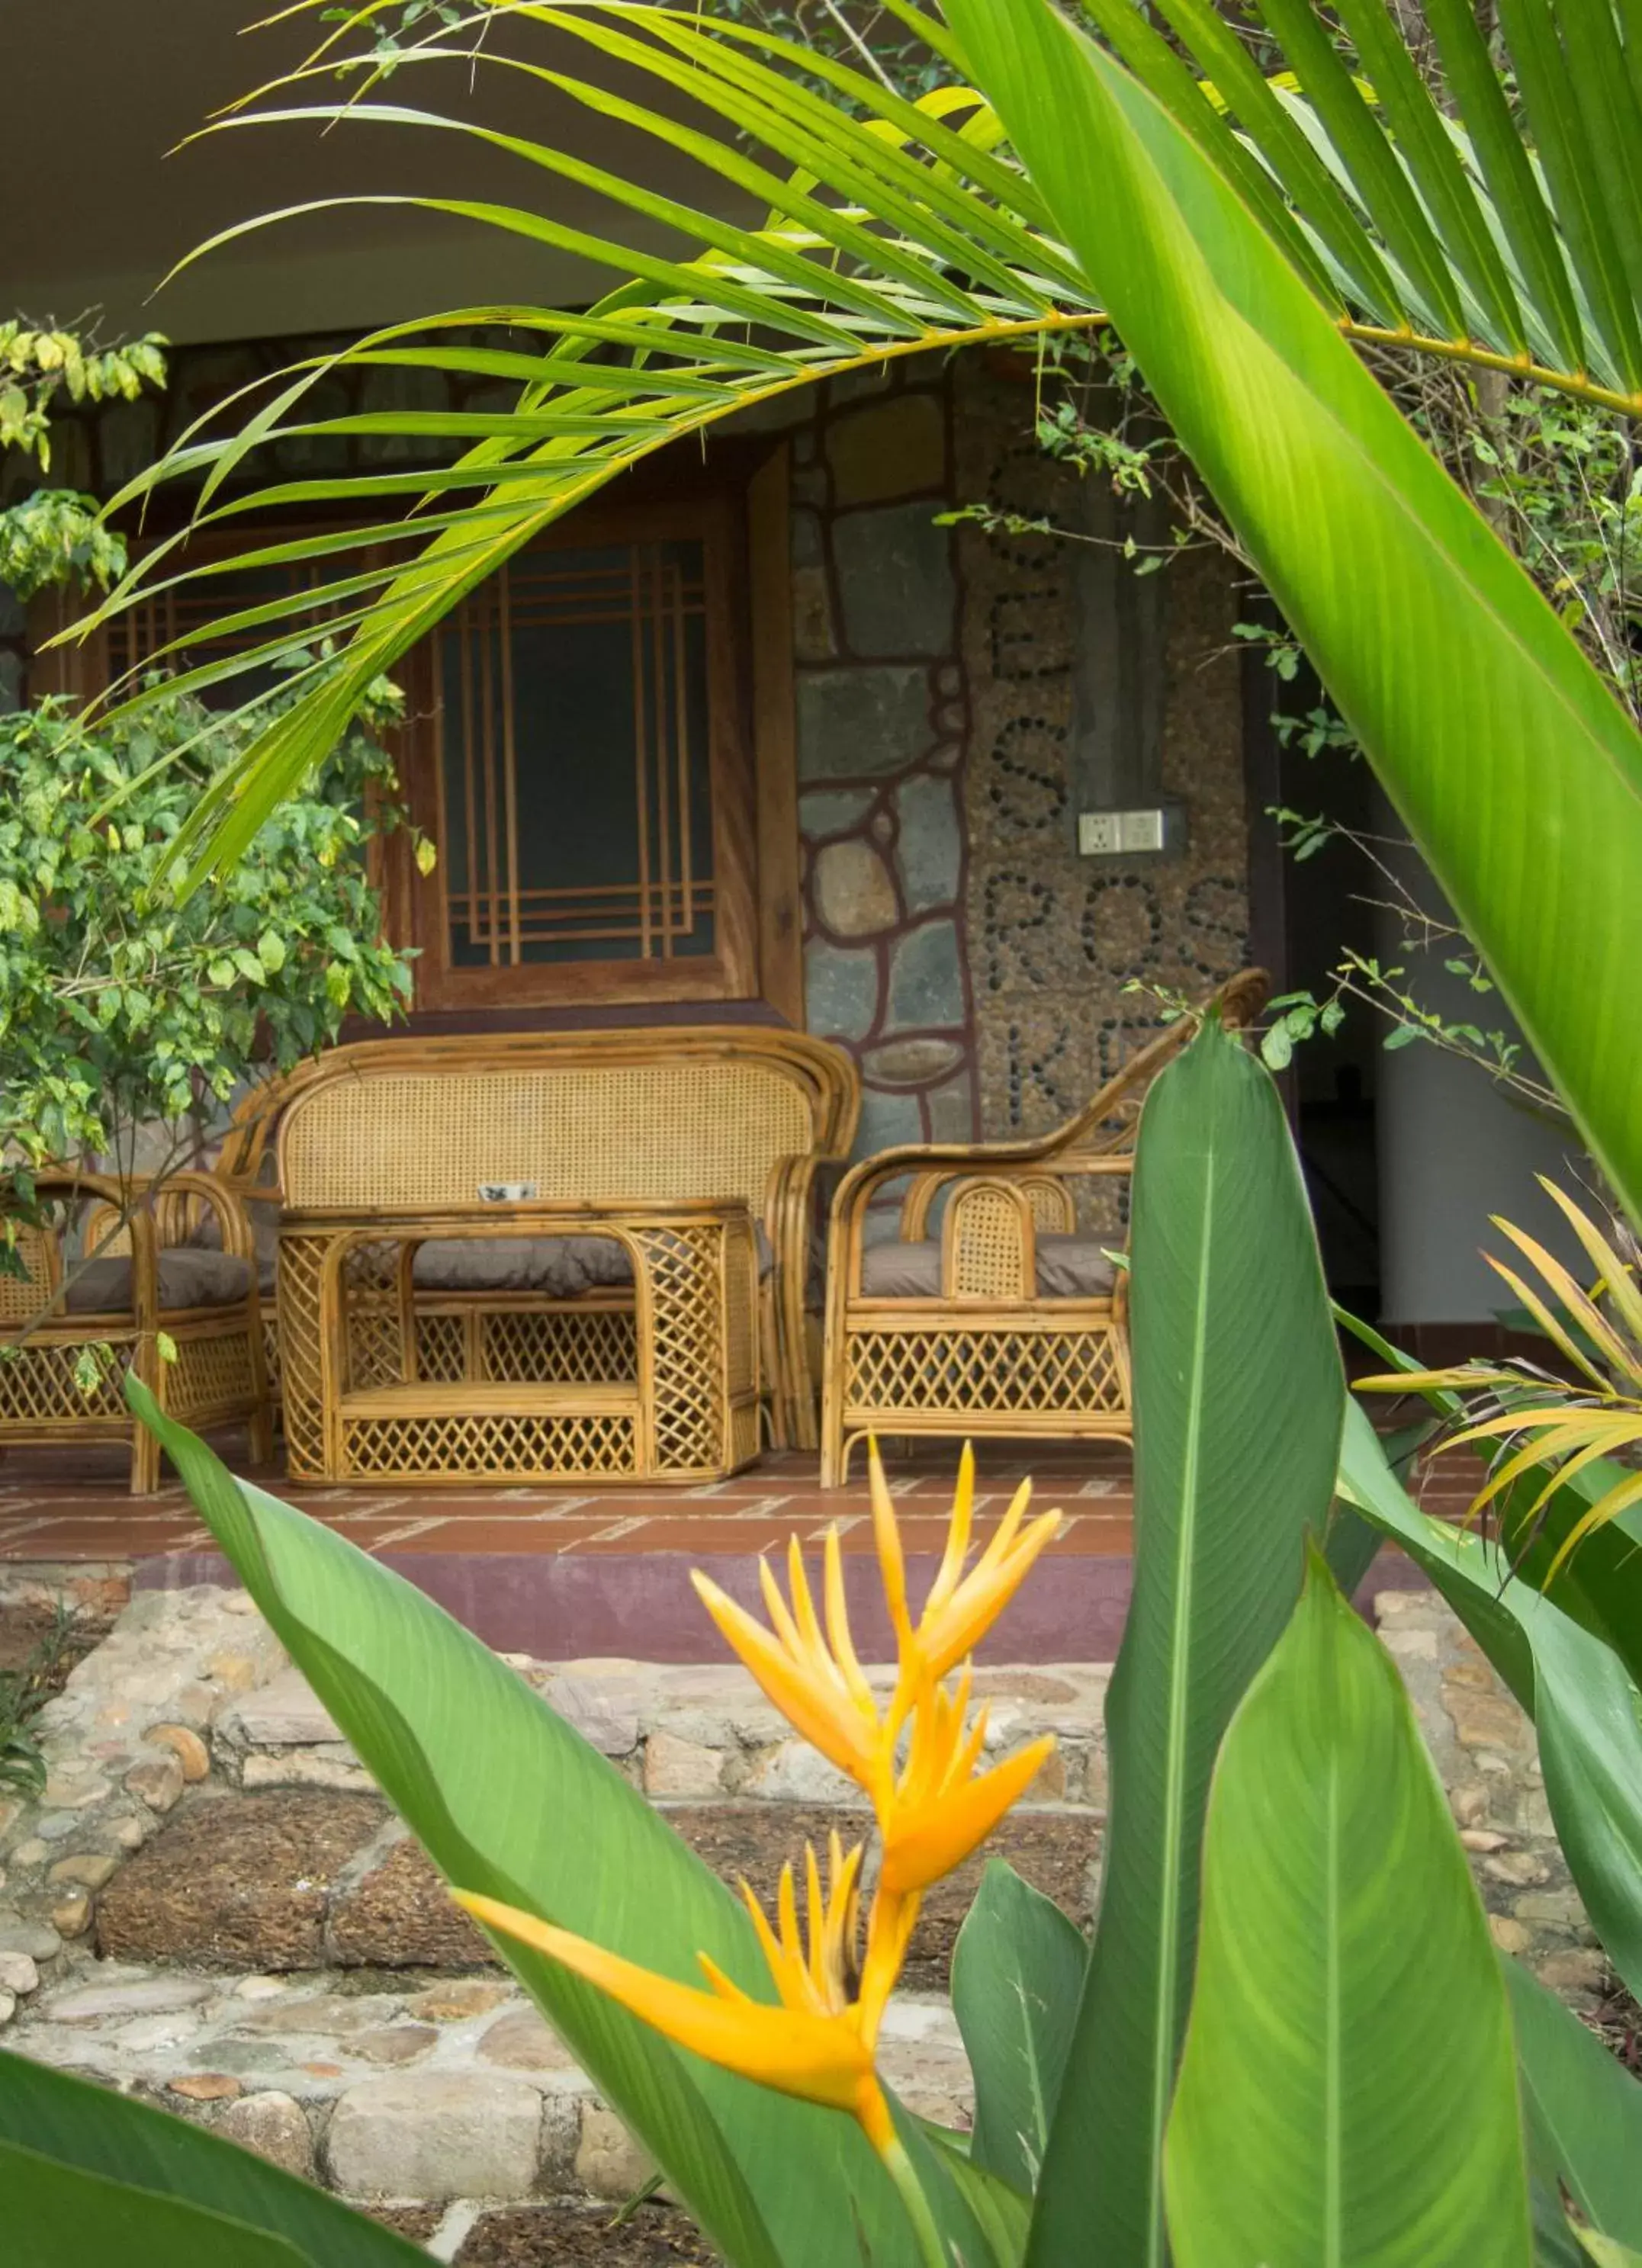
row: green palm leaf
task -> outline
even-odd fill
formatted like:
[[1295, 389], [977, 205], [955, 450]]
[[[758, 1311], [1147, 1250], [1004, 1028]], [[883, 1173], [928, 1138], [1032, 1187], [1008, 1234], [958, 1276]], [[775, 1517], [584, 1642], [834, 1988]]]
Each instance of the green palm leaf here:
[[1306, 647], [1616, 1187], [1642, 1219], [1642, 1064], [1624, 1037], [1635, 968], [1642, 964], [1642, 742], [1549, 607], [1344, 342], [1305, 283], [1167, 107], [1041, 0], [950, 0], [949, 12], [1018, 149], [1199, 471]]
[[[986, 85], [1026, 173], [999, 154], [999, 120], [983, 100], [950, 88], [914, 105], [862, 74], [757, 31], [622, 0], [500, 9], [588, 65], [549, 73], [556, 93], [609, 115], [608, 66], [656, 84], [666, 110], [622, 94], [622, 122], [676, 146], [681, 99], [704, 117], [689, 144], [706, 188], [691, 206], [583, 166], [622, 225], [574, 232], [534, 205], [432, 201], [472, 220], [590, 255], [626, 280], [587, 313], [474, 307], [387, 330], [280, 376], [130, 485], [116, 510], [179, 478], [200, 484], [196, 528], [229, 533], [245, 512], [370, 513], [373, 548], [362, 568], [316, 533], [314, 586], [263, 604], [240, 653], [183, 673], [198, 688], [291, 655], [324, 629], [346, 637], [336, 666], [306, 666], [298, 698], [211, 787], [173, 848], [186, 885], [238, 854], [279, 799], [328, 751], [364, 690], [521, 545], [640, 458], [779, 394], [895, 357], [1114, 322], [1363, 745], [1612, 1181], [1642, 1216], [1642, 1069], [1622, 1011], [1642, 949], [1642, 744], [1549, 608], [1341, 341], [1343, 333], [1524, 369], [1520, 343], [1572, 350], [1556, 380], [1629, 405], [1635, 400], [1629, 239], [1591, 180], [1565, 205], [1554, 135], [1620, 136], [1603, 181], [1633, 161], [1622, 127], [1638, 59], [1620, 42], [1608, 126], [1584, 118], [1603, 73], [1557, 12], [1588, 0], [1513, 0], [1535, 58], [1525, 77], [1526, 122], [1546, 121], [1536, 152], [1444, 0], [1432, 17], [1464, 120], [1425, 114], [1421, 84], [1392, 62], [1369, 0], [1351, 0], [1360, 48], [1378, 56], [1387, 94], [1373, 103], [1301, 26], [1298, 0], [1269, 0], [1270, 23], [1293, 32], [1317, 82], [1307, 100], [1239, 70], [1204, 0], [1167, 0], [1176, 37], [1227, 81], [1212, 100], [1123, 0], [1093, 0], [1130, 64], [1124, 70], [1039, 0], [949, 1], [961, 51], [931, 23], [930, 39]], [[333, 369], [414, 354], [423, 369], [474, 351], [455, 332], [480, 322], [512, 322], [543, 348], [513, 410], [477, 430], [444, 418], [426, 435], [457, 453], [447, 467], [276, 482], [232, 494], [265, 445], [400, 429], [393, 415], [340, 421], [304, 414], [312, 390]], [[95, 619], [107, 619], [189, 569], [174, 540], [139, 564]], [[521, 179], [563, 178], [571, 161], [515, 136]], [[338, 130], [402, 122], [409, 105], [352, 105]], [[765, 222], [723, 217], [728, 189], [771, 198]], [[682, 248], [671, 257], [632, 247], [661, 224]]]
[[[212, 786], [174, 848], [188, 886], [237, 856], [276, 802], [326, 748], [362, 690], [512, 553], [620, 471], [676, 438], [784, 391], [898, 356], [1093, 325], [1101, 313], [1064, 248], [1043, 231], [1040, 202], [1020, 172], [996, 155], [985, 105], [947, 90], [917, 105], [836, 64], [824, 73], [859, 114], [852, 117], [777, 67], [807, 57], [783, 41], [714, 39], [688, 19], [616, 1], [598, 9], [510, 10], [589, 50], [589, 73], [608, 62], [648, 77], [674, 107], [663, 113], [585, 76], [499, 55], [485, 59], [688, 154], [705, 173], [703, 201], [692, 207], [544, 144], [402, 104], [362, 100], [264, 107], [220, 122], [220, 131], [314, 118], [341, 129], [422, 127], [479, 140], [534, 171], [597, 193], [638, 232], [685, 239], [679, 258], [638, 249], [624, 236], [571, 227], [534, 206], [428, 196], [342, 202], [416, 205], [593, 261], [624, 280], [586, 314], [473, 306], [374, 333], [344, 353], [307, 359], [230, 406], [232, 430], [199, 424], [110, 504], [119, 512], [180, 479], [199, 485], [190, 534], [299, 506], [350, 512], [410, 499], [405, 519], [376, 518], [357, 543], [376, 547], [365, 569], [333, 574], [231, 617], [239, 652], [182, 670], [172, 685], [196, 690], [291, 655], [324, 631], [350, 632], [339, 668], [307, 670], [303, 697]], [[517, 409], [482, 416], [393, 412], [314, 418], [304, 410], [312, 389], [340, 368], [411, 367], [517, 379]], [[411, 435], [460, 451], [448, 468], [279, 481], [229, 495], [259, 452], [288, 440]], [[104, 621], [200, 573], [232, 574], [251, 562], [349, 561], [349, 547], [332, 532], [195, 567], [174, 536], [144, 556], [92, 620]], [[455, 332], [506, 322], [541, 336], [541, 355], [480, 350]], [[765, 214], [754, 226], [727, 222], [718, 210], [726, 188]], [[223, 232], [201, 254], [290, 216], [276, 213]], [[702, 128], [679, 124], [679, 95], [705, 114]], [[791, 169], [777, 171], [747, 153], [755, 144]], [[436, 62], [450, 51], [430, 40], [416, 59]]]
[[[408, 516], [357, 530], [376, 552], [367, 576], [317, 582], [235, 623], [270, 633], [180, 681], [199, 690], [303, 649], [319, 630], [350, 637], [341, 676], [313, 668], [306, 699], [218, 782], [175, 847], [191, 887], [207, 864], [225, 865], [325, 745], [353, 697], [508, 556], [627, 464], [769, 394], [894, 355], [1091, 325], [1101, 298], [1049, 226], [1035, 188], [993, 151], [997, 130], [984, 103], [950, 88], [916, 105], [850, 68], [741, 24], [712, 25], [624, 0], [571, 10], [499, 0], [493, 9], [591, 50], [585, 75], [486, 48], [482, 61], [689, 154], [713, 185], [706, 200], [688, 205], [542, 143], [405, 104], [365, 99], [240, 105], [216, 131], [310, 120], [349, 127], [423, 128], [486, 144], [686, 241], [681, 257], [664, 258], [615, 234], [570, 227], [538, 208], [431, 196], [347, 201], [415, 205], [582, 256], [623, 279], [591, 315], [481, 306], [434, 314], [296, 366], [232, 404], [239, 429], [197, 428], [113, 502], [117, 512], [178, 478], [200, 483], [195, 531], [242, 515], [411, 500]], [[1351, 0], [1350, 26], [1382, 84], [1393, 141], [1299, 0], [1270, 0], [1268, 14], [1315, 83], [1310, 102], [1274, 90], [1206, 0], [1169, 0], [1174, 28], [1232, 107], [1228, 118], [1126, 0], [1095, 0], [1096, 13], [1128, 61], [1255, 212], [1345, 332], [1519, 361], [1531, 350], [1554, 357], [1546, 375], [1584, 387], [1589, 343], [1535, 171], [1484, 52], [1436, 10], [1455, 86], [1469, 90], [1482, 161], [1430, 100], [1379, 0]], [[339, 368], [395, 366], [518, 379], [518, 408], [481, 418], [394, 412], [317, 420], [299, 414], [311, 388]], [[225, 485], [261, 449], [297, 438], [412, 437], [472, 446], [437, 474], [394, 472], [271, 482], [224, 501]], [[250, 558], [178, 569], [176, 536], [144, 558], [92, 622], [203, 572], [231, 572]], [[541, 333], [540, 356], [479, 350], [450, 335], [460, 327], [505, 322]], [[654, 84], [666, 112], [614, 92], [593, 74], [607, 66]], [[342, 25], [324, 40], [324, 57], [264, 96], [332, 81]], [[762, 226], [733, 225], [714, 210], [726, 189], [765, 211]], [[939, 26], [902, 0], [895, 11], [943, 53], [956, 52]], [[291, 216], [276, 212], [219, 233], [192, 258]], [[1590, 306], [1624, 264], [1596, 261], [1581, 297]], [[332, 533], [285, 558], [335, 556], [348, 542]], [[425, 40], [409, 60], [438, 63], [455, 52], [448, 37]], [[850, 114], [790, 75], [799, 67], [851, 107]], [[700, 126], [679, 122], [680, 97], [703, 114]], [[1619, 358], [1609, 352], [1596, 374], [1618, 382]]]

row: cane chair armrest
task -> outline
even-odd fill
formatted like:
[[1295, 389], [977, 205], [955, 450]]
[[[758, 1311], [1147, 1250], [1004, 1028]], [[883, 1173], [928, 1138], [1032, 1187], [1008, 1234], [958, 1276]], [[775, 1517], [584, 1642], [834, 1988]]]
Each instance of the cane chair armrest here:
[[254, 1260], [254, 1240], [241, 1192], [234, 1183], [217, 1174], [189, 1169], [167, 1176], [163, 1195], [173, 1195], [180, 1204], [159, 1216], [160, 1244], [183, 1241], [175, 1233], [180, 1225], [185, 1237], [188, 1227], [176, 1218], [181, 1211], [181, 1201], [195, 1200], [215, 1213], [221, 1228], [221, 1249], [236, 1256]]
[[1046, 1145], [1036, 1139], [1014, 1143], [899, 1146], [882, 1151], [852, 1167], [840, 1184], [834, 1199], [835, 1224], [862, 1211], [886, 1182], [909, 1177], [931, 1179], [935, 1186], [957, 1174], [995, 1172], [1012, 1165], [1036, 1165], [1047, 1155]]
[[[132, 1266], [130, 1310], [139, 1332], [156, 1329], [158, 1311], [158, 1261], [159, 1237], [151, 1206], [144, 1202], [152, 1186], [151, 1177], [108, 1174], [72, 1167], [40, 1169], [33, 1176], [36, 1195], [86, 1202], [86, 1220], [114, 1215], [118, 1232], [129, 1235]], [[68, 1263], [62, 1252], [63, 1229], [51, 1227], [43, 1232], [55, 1246], [57, 1278], [53, 1298], [59, 1297], [88, 1259], [101, 1256], [95, 1247], [77, 1263]]]

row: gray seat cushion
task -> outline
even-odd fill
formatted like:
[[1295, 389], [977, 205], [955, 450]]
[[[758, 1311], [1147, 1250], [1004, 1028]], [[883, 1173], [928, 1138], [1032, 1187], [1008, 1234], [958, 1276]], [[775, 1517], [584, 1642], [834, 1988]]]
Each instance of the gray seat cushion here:
[[633, 1280], [632, 1261], [625, 1248], [612, 1239], [585, 1234], [551, 1238], [516, 1237], [439, 1238], [423, 1242], [413, 1260], [413, 1283], [418, 1290], [434, 1292], [527, 1292], [559, 1299], [574, 1298], [593, 1289], [630, 1285]]
[[[1105, 1255], [1104, 1240], [1095, 1236], [1046, 1233], [1036, 1237], [1038, 1297], [1067, 1299], [1108, 1297], [1113, 1292], [1116, 1270]], [[941, 1246], [937, 1238], [914, 1242], [889, 1240], [866, 1247], [862, 1256], [861, 1289], [865, 1297], [932, 1300], [941, 1296]]]
[[[630, 1286], [634, 1269], [627, 1248], [613, 1238], [590, 1234], [569, 1234], [558, 1237], [439, 1238], [419, 1245], [411, 1267], [416, 1289], [434, 1293], [486, 1293], [528, 1292], [556, 1299], [572, 1299], [594, 1290]], [[774, 1258], [762, 1225], [755, 1224], [761, 1277], [769, 1273]]]
[[[280, 1208], [274, 1203], [247, 1200], [244, 1208], [254, 1237], [259, 1291], [261, 1297], [271, 1300], [276, 1294]], [[222, 1226], [219, 1218], [213, 1211], [204, 1211], [186, 1241], [186, 1248], [215, 1251], [221, 1250]]]
[[[220, 1251], [188, 1246], [166, 1248], [158, 1255], [158, 1298], [162, 1311], [232, 1305], [246, 1299], [252, 1285], [252, 1268], [246, 1259]], [[105, 1256], [90, 1261], [68, 1284], [64, 1305], [70, 1313], [129, 1313], [131, 1308], [133, 1263], [129, 1256]]]

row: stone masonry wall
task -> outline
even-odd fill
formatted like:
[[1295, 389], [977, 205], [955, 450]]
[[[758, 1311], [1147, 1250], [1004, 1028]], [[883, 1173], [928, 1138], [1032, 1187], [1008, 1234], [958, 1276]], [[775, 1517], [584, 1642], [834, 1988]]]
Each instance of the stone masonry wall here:
[[[1248, 952], [1248, 866], [1238, 658], [1232, 651], [1233, 589], [1219, 555], [1189, 551], [1164, 569], [1167, 630], [1162, 760], [1164, 793], [1184, 803], [1188, 837], [1182, 857], [1122, 862], [1079, 857], [1069, 795], [1075, 612], [1071, 541], [1036, 534], [990, 534], [968, 526], [961, 532], [964, 671], [972, 728], [967, 770], [968, 913], [982, 1124], [991, 1138], [1046, 1130], [1072, 1114], [1162, 1022], [1158, 1000], [1124, 989], [1133, 980], [1197, 998], [1243, 966]], [[1029, 432], [1030, 388], [972, 361], [958, 373], [954, 423], [957, 488], [964, 497], [1027, 520], [1076, 524], [1078, 475], [1044, 456]]]
[[976, 1130], [972, 998], [964, 932], [964, 770], [968, 725], [959, 655], [960, 611], [953, 533], [936, 519], [953, 503], [952, 393], [944, 369], [919, 363], [830, 387], [792, 441], [795, 460], [792, 529], [800, 825], [804, 865], [806, 994], [810, 1028], [850, 1048], [864, 1074], [863, 1154], [896, 1142], [972, 1138]]

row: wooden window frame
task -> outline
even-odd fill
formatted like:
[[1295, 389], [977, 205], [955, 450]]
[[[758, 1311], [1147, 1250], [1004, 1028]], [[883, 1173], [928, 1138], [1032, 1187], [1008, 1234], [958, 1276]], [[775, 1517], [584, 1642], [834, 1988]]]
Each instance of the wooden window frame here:
[[[753, 768], [744, 720], [743, 688], [735, 630], [740, 602], [736, 533], [731, 498], [719, 495], [644, 504], [593, 505], [552, 525], [539, 540], [540, 549], [587, 549], [609, 545], [699, 541], [703, 549], [709, 730], [708, 760], [713, 815], [714, 951], [711, 954], [634, 960], [503, 962], [479, 968], [455, 968], [449, 958], [451, 862], [444, 849], [444, 778], [437, 630], [402, 665], [412, 720], [405, 736], [403, 785], [414, 821], [442, 851], [430, 874], [416, 874], [409, 887], [409, 941], [416, 949], [416, 994], [417, 1008], [437, 1011], [750, 998], [759, 988]], [[521, 751], [518, 775], [522, 788], [530, 777], [530, 758]]]
[[[790, 558], [791, 446], [749, 438], [722, 439], [707, 462], [671, 453], [627, 476], [638, 499], [615, 506], [595, 501], [565, 519], [566, 541], [588, 541], [593, 529], [630, 512], [652, 529], [667, 509], [713, 504], [725, 528], [724, 569], [730, 593], [730, 698], [722, 713], [737, 742], [738, 785], [725, 802], [738, 873], [748, 877], [743, 902], [752, 906], [751, 929], [736, 939], [738, 990], [564, 984], [534, 1000], [506, 986], [489, 1003], [464, 992], [459, 1005], [437, 1005], [426, 998], [420, 960], [413, 964], [412, 1028], [482, 1027], [591, 1020], [604, 1005], [652, 1006], [666, 1020], [670, 1005], [688, 1017], [692, 1001], [745, 1009], [751, 1018], [777, 1019], [799, 1031], [806, 1027], [797, 769], [796, 697]], [[372, 879], [382, 902], [385, 934], [396, 946], [416, 946], [425, 893], [405, 829], [371, 843]], [[26, 684], [31, 698], [53, 691], [88, 699], [107, 685], [107, 634], [101, 630], [86, 644], [33, 656]], [[35, 648], [89, 608], [89, 602], [54, 590], [31, 606], [27, 635]], [[205, 534], [193, 556], [201, 559], [255, 540], [276, 541], [281, 530], [272, 525]], [[390, 751], [407, 795], [416, 755], [413, 726], [390, 737]], [[417, 710], [416, 673], [431, 674], [431, 647], [416, 652], [394, 671]], [[299, 514], [289, 527], [320, 524]]]

